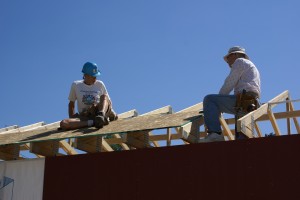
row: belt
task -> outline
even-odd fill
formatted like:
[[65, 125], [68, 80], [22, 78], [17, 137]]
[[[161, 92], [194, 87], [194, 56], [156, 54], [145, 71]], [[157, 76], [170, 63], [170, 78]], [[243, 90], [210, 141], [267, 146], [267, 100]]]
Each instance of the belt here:
[[256, 92], [248, 91], [244, 93], [239, 93], [236, 95], [240, 95], [244, 94], [248, 96], [250, 96], [254, 98], [259, 98], [259, 96]]

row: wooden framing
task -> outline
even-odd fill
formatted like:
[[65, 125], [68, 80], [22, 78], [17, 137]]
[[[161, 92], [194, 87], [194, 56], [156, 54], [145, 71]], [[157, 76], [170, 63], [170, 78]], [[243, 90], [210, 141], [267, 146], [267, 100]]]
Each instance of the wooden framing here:
[[17, 129], [19, 127], [16, 125], [12, 125], [14, 126], [10, 126], [3, 128], [0, 129], [0, 134], [4, 132], [6, 133], [7, 132], [11, 130]]
[[50, 141], [39, 142], [35, 142], [30, 144], [30, 152], [33, 153], [40, 155], [49, 156], [56, 156], [58, 155], [59, 145], [59, 141], [50, 140]]
[[[266, 103], [256, 110], [239, 119], [237, 123], [238, 128], [237, 126], [238, 131], [240, 131], [250, 138], [254, 137], [255, 128], [258, 133], [257, 135], [261, 137], [262, 135], [257, 123], [255, 122], [263, 120], [269, 120], [271, 123], [274, 130], [276, 136], [279, 136], [283, 134], [280, 130], [277, 122], [276, 119], [281, 118], [286, 118], [288, 122], [287, 123], [288, 132], [290, 132], [290, 124], [289, 119], [292, 118], [294, 122], [298, 135], [300, 132], [299, 124], [297, 119], [300, 115], [300, 111], [296, 111], [294, 110], [293, 101], [290, 100], [289, 92], [288, 91], [284, 91], [284, 92], [280, 94], [268, 102]], [[282, 103], [286, 103], [287, 104], [285, 112], [277, 113], [273, 113], [272, 108]], [[290, 134], [292, 133], [288, 133], [286, 134]]]
[[15, 160], [20, 159], [19, 154], [20, 150], [20, 146], [18, 145], [12, 144], [10, 145], [0, 146], [0, 159], [5, 160]]
[[[36, 157], [68, 155], [77, 155], [79, 150], [84, 153], [109, 152], [119, 150], [128, 150], [140, 148], [146, 148], [177, 145], [181, 142], [183, 144], [198, 143], [201, 137], [206, 136], [206, 130], [204, 124], [204, 120], [201, 111], [203, 108], [203, 103], [201, 102], [175, 113], [170, 105], [139, 115], [135, 109], [119, 114], [119, 120], [111, 122], [110, 124], [102, 129], [87, 128], [69, 131], [58, 131], [59, 121], [49, 124], [42, 122], [22, 127], [16, 125], [0, 129], [0, 159], [7, 160], [23, 159], [21, 151], [28, 151]], [[265, 121], [270, 122], [276, 136], [293, 134], [293, 130], [300, 134], [300, 129], [297, 117], [300, 117], [300, 110], [295, 110], [294, 104], [298, 100], [291, 100], [288, 90], [284, 92], [264, 104], [258, 109], [237, 120], [237, 130], [242, 132], [250, 138], [257, 137], [264, 137], [258, 122]], [[230, 130], [230, 125], [236, 124], [233, 118], [226, 119], [222, 115], [220, 121], [224, 134], [228, 140], [234, 140], [234, 130]], [[277, 119], [286, 119], [287, 132], [281, 131]], [[285, 104], [285, 110], [277, 113], [272, 110], [279, 104]], [[293, 124], [296, 129], [292, 129]]]

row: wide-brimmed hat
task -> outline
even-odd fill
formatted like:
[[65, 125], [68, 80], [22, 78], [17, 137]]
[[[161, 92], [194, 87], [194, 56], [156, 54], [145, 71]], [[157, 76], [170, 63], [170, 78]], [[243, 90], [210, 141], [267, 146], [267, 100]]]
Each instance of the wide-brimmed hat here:
[[228, 62], [227, 58], [230, 54], [235, 53], [239, 53], [244, 54], [246, 59], [249, 59], [248, 55], [246, 54], [245, 49], [239, 46], [233, 46], [235, 47], [231, 47], [228, 51], [228, 53], [224, 56], [224, 60], [227, 62]]

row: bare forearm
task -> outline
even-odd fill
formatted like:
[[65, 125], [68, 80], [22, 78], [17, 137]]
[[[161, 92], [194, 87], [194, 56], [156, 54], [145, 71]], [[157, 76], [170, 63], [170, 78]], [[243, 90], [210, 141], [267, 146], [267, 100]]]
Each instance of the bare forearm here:
[[68, 105], [68, 110], [69, 116], [70, 118], [74, 117], [75, 113], [75, 103], [71, 101], [70, 101]]

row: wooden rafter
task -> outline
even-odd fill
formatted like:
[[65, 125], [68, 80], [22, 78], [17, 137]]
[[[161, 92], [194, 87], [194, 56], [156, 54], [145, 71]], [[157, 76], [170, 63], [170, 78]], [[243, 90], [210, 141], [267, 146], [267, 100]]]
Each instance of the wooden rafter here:
[[[166, 146], [177, 145], [171, 141], [182, 139], [184, 144], [198, 143], [199, 139], [207, 134], [204, 125], [204, 121], [203, 114], [199, 111], [203, 110], [203, 103], [201, 102], [175, 113], [170, 105], [139, 115], [136, 110], [132, 110], [119, 114], [119, 120], [113, 122], [101, 129], [96, 129], [92, 127], [69, 131], [58, 131], [59, 122], [48, 124], [41, 122], [24, 127], [12, 126], [0, 129], [0, 159], [8, 160], [21, 159], [20, 155], [20, 151], [29, 150], [38, 157], [48, 156], [71, 155], [77, 155], [79, 150], [89, 153], [100, 152], [109, 152], [121, 148], [121, 150], [127, 150], [139, 148], [160, 147], [158, 143], [165, 141]], [[287, 134], [292, 134], [291, 123], [293, 119], [298, 135], [300, 131], [298, 120], [300, 116], [300, 110], [295, 110], [294, 105], [295, 100], [291, 100], [287, 90], [280, 94], [256, 110], [239, 119], [237, 123], [237, 129], [241, 131], [249, 137], [264, 137], [257, 122], [264, 121], [270, 121], [276, 135], [280, 135], [284, 134], [278, 127], [277, 120], [286, 118]], [[221, 115], [220, 120], [224, 135], [230, 140], [234, 139], [235, 130], [231, 130], [229, 126], [236, 123], [233, 118], [226, 119]], [[286, 110], [282, 112], [273, 112], [273, 108], [281, 103], [286, 105]], [[159, 133], [153, 133], [155, 129], [160, 129]], [[200, 131], [200, 126], [204, 126], [204, 131]], [[62, 149], [66, 153], [60, 153]]]
[[[292, 102], [294, 101], [290, 100], [289, 93], [288, 91], [284, 91], [284, 92], [274, 98], [256, 110], [250, 113], [238, 120], [238, 131], [242, 132], [249, 137], [253, 137], [253, 127], [256, 127], [255, 122], [269, 120], [271, 123], [275, 133], [277, 136], [282, 135], [282, 134], [276, 121], [276, 119], [281, 119], [285, 118], [288, 120], [289, 118], [293, 118], [297, 132], [300, 133], [300, 130], [299, 125], [297, 119], [300, 115], [300, 111], [295, 111]], [[285, 103], [288, 104], [287, 109], [285, 112], [273, 113], [272, 108], [281, 103]], [[289, 123], [287, 123], [287, 126], [289, 126]], [[254, 126], [251, 125], [254, 124]], [[261, 135], [261, 133], [258, 134]]]
[[[164, 107], [148, 112], [141, 115], [142, 116], [148, 115], [161, 114], [172, 114], [173, 112], [173, 110], [171, 106], [169, 105]], [[159, 142], [153, 141], [152, 142], [155, 147], [159, 147], [160, 145], [157, 143]], [[149, 136], [153, 136], [152, 132], [150, 131], [148, 132]]]
[[[200, 126], [204, 124], [204, 122], [203, 117], [200, 118], [195, 121], [191, 122], [180, 128], [175, 128], [177, 134], [180, 134], [182, 139], [184, 143], [198, 143], [199, 139], [200, 139], [201, 133], [199, 133], [199, 130]], [[201, 112], [199, 111], [203, 110], [203, 103], [201, 102], [199, 103], [198, 103], [189, 107], [179, 111], [176, 113], [191, 112], [196, 111]]]
[[223, 116], [220, 117], [220, 122], [223, 129], [224, 135], [228, 137], [229, 140], [234, 140], [235, 137], [234, 136], [228, 125], [225, 120]]

